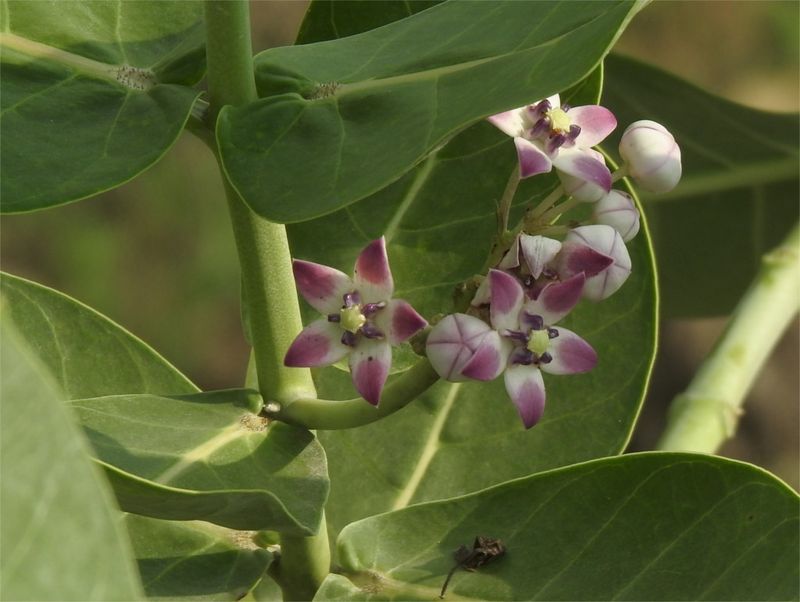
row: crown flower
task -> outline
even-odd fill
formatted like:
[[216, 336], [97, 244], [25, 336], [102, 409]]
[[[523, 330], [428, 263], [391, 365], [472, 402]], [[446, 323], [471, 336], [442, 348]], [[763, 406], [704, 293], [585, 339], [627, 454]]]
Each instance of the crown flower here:
[[318, 367], [330, 365], [349, 355], [349, 366], [355, 388], [364, 399], [373, 405], [377, 405], [390, 370], [392, 358], [391, 347], [401, 344], [426, 326], [427, 322], [403, 299], [392, 299], [394, 285], [386, 251], [385, 239], [381, 237], [367, 245], [357, 257], [353, 278], [334, 268], [302, 260], [293, 260], [294, 275], [299, 292], [307, 302], [325, 316], [305, 327], [292, 343], [284, 358], [284, 365], [291, 367]]

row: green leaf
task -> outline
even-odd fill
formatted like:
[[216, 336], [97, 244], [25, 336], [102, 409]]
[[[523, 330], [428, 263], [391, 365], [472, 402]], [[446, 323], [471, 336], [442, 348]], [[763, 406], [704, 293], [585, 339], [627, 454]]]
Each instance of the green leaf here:
[[199, 391], [190, 381], [151, 348], [133, 335], [97, 312], [60, 292], [9, 274], [0, 274], [0, 290], [6, 302], [6, 307], [17, 328], [60, 387], [63, 399], [74, 399], [135, 392], [142, 393], [169, 394], [193, 393]]
[[445, 2], [408, 18], [365, 33], [340, 40], [269, 50], [255, 58], [260, 93], [273, 95], [241, 108], [225, 107], [216, 128], [226, 174], [245, 201], [259, 214], [278, 222], [297, 222], [329, 213], [385, 188], [454, 134], [482, 118], [562, 90], [584, 78], [595, 67], [638, 6], [627, 2], [497, 2], [487, 3]]
[[673, 133], [682, 150], [683, 178], [675, 191], [660, 195], [641, 194], [652, 230], [659, 264], [659, 277], [666, 316], [697, 316], [726, 314], [731, 310], [755, 275], [761, 256], [779, 243], [798, 220], [800, 189], [797, 166], [800, 143], [800, 121], [797, 115], [779, 115], [744, 107], [714, 96], [686, 82], [652, 67], [621, 57], [612, 56], [607, 59], [604, 104], [617, 114], [620, 126], [606, 146], [616, 152], [617, 140], [626, 126], [635, 120], [650, 119], [663, 124]]
[[[539, 471], [621, 452], [629, 439], [647, 384], [655, 350], [656, 306], [655, 278], [646, 231], [629, 245], [634, 273], [618, 293], [598, 305], [584, 300], [563, 324], [588, 339], [600, 356], [599, 366], [587, 375], [546, 377], [549, 403], [541, 423], [525, 432], [501, 380], [493, 383], [439, 384], [402, 411], [375, 424], [351, 430], [319, 433], [328, 457], [332, 486], [327, 519], [334, 533], [354, 520], [417, 502], [459, 495]], [[495, 226], [494, 207], [517, 160], [512, 141], [487, 124], [479, 124], [460, 135], [391, 188], [324, 218], [288, 227], [295, 256], [328, 264], [349, 272], [360, 247], [385, 231], [398, 297], [407, 299], [429, 319], [438, 313], [452, 311], [451, 295], [455, 284], [477, 273], [486, 259]], [[327, 399], [353, 397], [349, 376], [333, 368], [317, 373], [318, 392]], [[555, 176], [526, 179], [516, 197], [514, 217], [519, 217], [524, 206], [545, 196], [555, 184]], [[564, 97], [572, 104], [591, 103], [598, 93], [600, 74]], [[369, 497], [347, 485], [355, 480], [371, 491]]]
[[2, 321], [0, 389], [4, 416], [0, 424], [0, 455], [2, 459], [2, 479], [0, 489], [3, 519], [0, 529], [0, 571], [4, 600], [129, 600], [142, 598], [131, 550], [108, 487], [89, 459], [87, 444], [60, 402], [56, 384], [16, 331], [5, 309]]
[[176, 522], [153, 519], [129, 514], [125, 519], [147, 597], [152, 600], [238, 600], [259, 583], [272, 560], [271, 553], [252, 544], [250, 533], [233, 531], [200, 522]]
[[399, 0], [384, 0], [379, 3], [361, 0], [312, 0], [297, 35], [296, 44], [304, 44], [352, 36], [410, 16], [440, 3], [441, 0], [417, 0], [410, 2]]
[[324, 452], [310, 432], [276, 424], [267, 431], [254, 414], [260, 401], [251, 390], [196, 394], [197, 388], [148, 346], [100, 314], [61, 293], [4, 273], [0, 285], [8, 313], [62, 392], [60, 398], [71, 401], [124, 510], [167, 519], [203, 519], [234, 528], [294, 530], [303, 534], [316, 531], [327, 490]]
[[2, 188], [2, 211], [23, 212], [57, 205], [94, 195], [130, 180], [157, 161], [177, 139], [199, 93], [185, 86], [197, 82], [204, 69], [202, 7], [199, 2], [71, 2], [51, 3], [4, 1], [0, 7], [3, 22], [0, 38], [2, 69], [0, 79], [3, 91], [0, 106]]
[[253, 413], [260, 408], [261, 399], [254, 390], [230, 390], [179, 396], [121, 395], [70, 401], [71, 405], [94, 448], [98, 460], [103, 464], [123, 510], [157, 518], [180, 520], [204, 520], [235, 529], [267, 529], [300, 534], [311, 534], [317, 531], [328, 489], [324, 451], [310, 431], [278, 423], [267, 426], [266, 420]]
[[456, 571], [448, 589], [446, 600], [786, 600], [798, 598], [798, 496], [779, 480], [752, 466], [716, 457], [655, 453], [600, 460], [515, 481], [472, 495], [418, 506], [367, 519], [345, 528], [338, 541], [343, 576], [331, 576], [314, 600], [435, 600], [454, 561], [453, 553], [461, 544], [471, 547], [476, 535], [502, 539], [507, 549], [506, 555], [472, 572]]

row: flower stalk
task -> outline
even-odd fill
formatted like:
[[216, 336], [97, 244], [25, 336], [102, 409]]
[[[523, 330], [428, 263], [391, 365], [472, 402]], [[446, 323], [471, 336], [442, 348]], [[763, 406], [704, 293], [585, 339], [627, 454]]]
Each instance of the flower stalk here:
[[725, 331], [687, 389], [673, 400], [667, 427], [657, 447], [661, 450], [713, 453], [734, 434], [746, 395], [777, 342], [800, 308], [800, 223], [790, 233], [780, 246], [763, 257], [760, 271], [735, 310]]

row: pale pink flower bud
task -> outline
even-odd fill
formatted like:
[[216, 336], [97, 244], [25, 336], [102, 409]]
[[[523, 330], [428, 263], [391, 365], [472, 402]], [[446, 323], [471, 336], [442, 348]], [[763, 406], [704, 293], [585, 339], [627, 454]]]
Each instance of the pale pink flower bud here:
[[594, 205], [593, 219], [595, 223], [611, 226], [620, 234], [623, 240], [627, 242], [634, 238], [640, 229], [640, 216], [632, 198], [627, 193], [617, 190], [613, 190]]
[[656, 193], [668, 192], [676, 186], [682, 174], [680, 148], [668, 130], [658, 123], [647, 120], [633, 122], [623, 133], [619, 148], [619, 152], [627, 165], [627, 173], [645, 190]]

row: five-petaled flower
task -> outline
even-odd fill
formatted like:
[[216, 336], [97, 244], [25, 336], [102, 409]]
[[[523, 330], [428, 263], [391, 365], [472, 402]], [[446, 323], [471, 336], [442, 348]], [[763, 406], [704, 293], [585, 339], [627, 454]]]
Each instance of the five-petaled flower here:
[[[603, 160], [589, 149], [606, 138], [617, 125], [616, 117], [607, 109], [598, 105], [571, 107], [560, 104], [559, 94], [538, 102], [491, 116], [487, 119], [495, 126], [514, 138], [522, 178], [548, 172], [554, 167], [567, 176], [579, 179], [587, 184], [581, 191], [579, 200], [590, 201], [598, 200], [610, 191], [612, 183], [611, 175]], [[572, 183], [571, 189], [580, 188]]]
[[388, 261], [384, 237], [367, 244], [356, 260], [353, 279], [336, 269], [308, 261], [293, 260], [293, 270], [298, 289], [307, 302], [326, 316], [305, 327], [292, 343], [284, 359], [284, 365], [292, 367], [319, 367], [333, 364], [349, 354], [349, 364], [354, 385], [361, 396], [371, 404], [377, 405], [391, 366], [391, 345], [399, 345], [426, 326], [427, 322], [405, 301], [392, 298], [394, 284]]
[[528, 299], [519, 281], [508, 273], [494, 269], [489, 272], [491, 328], [479, 318], [465, 314], [447, 316], [432, 329], [427, 341], [427, 355], [434, 369], [445, 379], [455, 381], [471, 378], [479, 380], [492, 380], [504, 371], [505, 387], [527, 429], [539, 421], [544, 409], [545, 389], [541, 372], [556, 374], [575, 374], [591, 370], [597, 362], [596, 352], [586, 341], [570, 330], [553, 326], [573, 308], [580, 298], [586, 276], [582, 272], [562, 282], [555, 282], [545, 287], [535, 300]]

